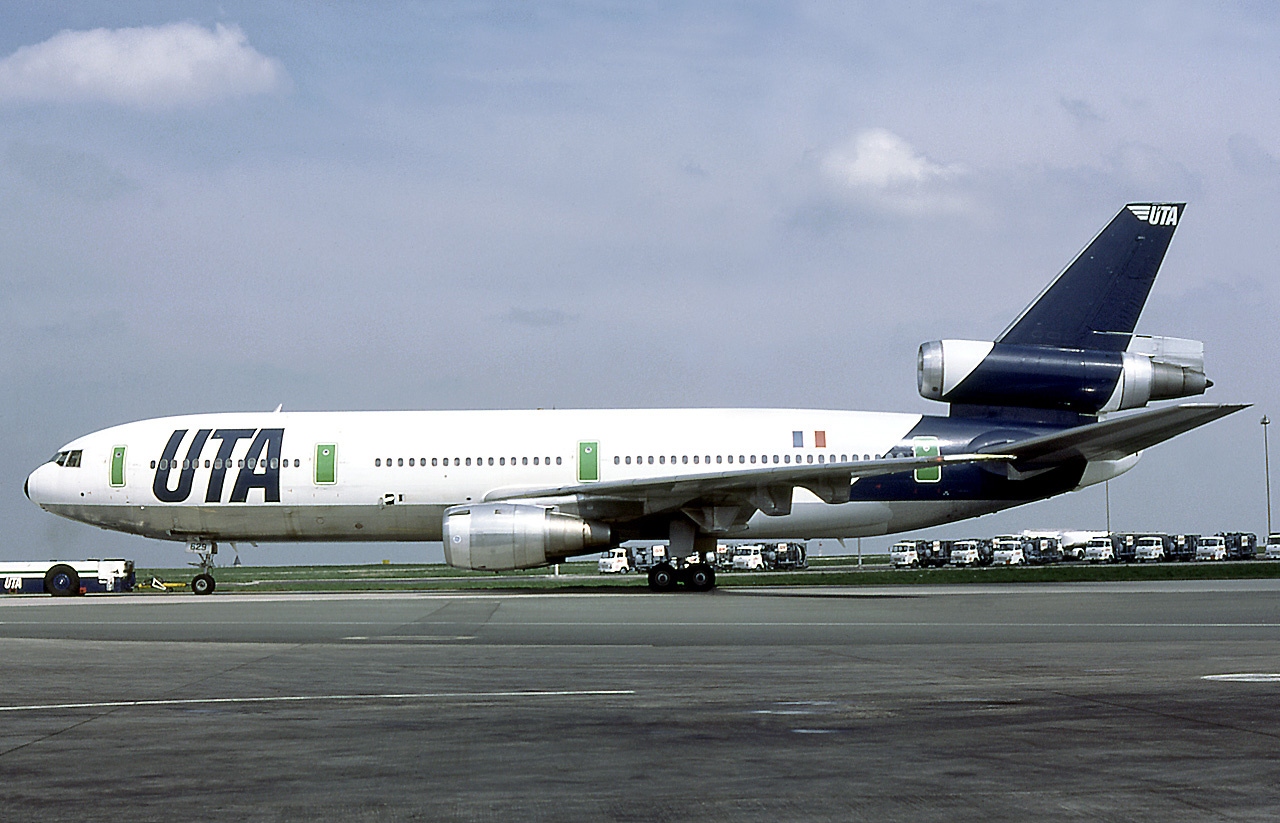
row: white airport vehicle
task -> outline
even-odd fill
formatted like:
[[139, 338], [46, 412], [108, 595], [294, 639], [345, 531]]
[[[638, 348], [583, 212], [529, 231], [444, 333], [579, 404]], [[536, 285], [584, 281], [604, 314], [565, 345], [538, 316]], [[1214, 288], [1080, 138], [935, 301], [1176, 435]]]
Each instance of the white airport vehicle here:
[[1263, 554], [1264, 559], [1271, 560], [1280, 560], [1280, 534], [1270, 534], [1268, 538]]
[[981, 556], [979, 540], [961, 540], [953, 543], [950, 555], [950, 564], [956, 566], [973, 566], [979, 563]]
[[88, 593], [117, 592], [133, 591], [136, 581], [133, 561], [122, 559], [90, 559], [73, 561], [0, 562], [0, 575], [3, 579], [4, 591], [10, 594], [28, 594], [45, 593], [57, 596], [71, 596]]
[[762, 546], [756, 545], [745, 545], [736, 548], [733, 561], [733, 570], [738, 571], [762, 571], [766, 569], [765, 559]]
[[1113, 539], [1108, 536], [1091, 538], [1088, 542], [1085, 549], [1084, 560], [1089, 563], [1111, 563], [1118, 562]]
[[627, 550], [622, 548], [616, 548], [602, 553], [598, 561], [598, 572], [606, 574], [625, 573], [631, 571], [631, 565]]
[[992, 565], [1009, 565], [1014, 566], [1027, 564], [1021, 538], [1009, 536], [993, 537], [992, 546]]
[[1206, 536], [1201, 538], [1197, 546], [1195, 558], [1198, 561], [1221, 561], [1226, 559], [1227, 553], [1225, 538], [1221, 536]]
[[1140, 562], [1159, 562], [1166, 560], [1165, 545], [1165, 540], [1155, 536], [1145, 536], [1138, 539], [1135, 549], [1135, 561]]
[[900, 541], [892, 545], [890, 552], [890, 562], [896, 568], [916, 568], [920, 566], [920, 560], [916, 541]]
[[1023, 530], [1019, 536], [1035, 539], [1056, 539], [1062, 551], [1064, 559], [1083, 560], [1089, 541], [1096, 537], [1105, 536], [1106, 532], [1086, 530]]
[[919, 347], [916, 378], [920, 396], [949, 405], [948, 415], [808, 409], [638, 409], [208, 413], [149, 419], [106, 428], [71, 440], [28, 476], [23, 491], [47, 512], [94, 526], [188, 544], [201, 559], [191, 590], [208, 595], [216, 585], [210, 570], [217, 542], [443, 541], [445, 560], [455, 568], [491, 571], [536, 568], [634, 542], [666, 540], [669, 555], [648, 570], [655, 591], [713, 589], [715, 568], [703, 559], [723, 537], [753, 541], [856, 538], [924, 529], [1071, 492], [1118, 477], [1135, 465], [1144, 449], [1243, 409], [1245, 405], [1190, 403], [1146, 409], [1153, 402], [1199, 396], [1208, 388], [1202, 342], [1135, 334], [1136, 324], [1186, 204], [1134, 203], [1125, 205], [1084, 250], [994, 340], [933, 340]]

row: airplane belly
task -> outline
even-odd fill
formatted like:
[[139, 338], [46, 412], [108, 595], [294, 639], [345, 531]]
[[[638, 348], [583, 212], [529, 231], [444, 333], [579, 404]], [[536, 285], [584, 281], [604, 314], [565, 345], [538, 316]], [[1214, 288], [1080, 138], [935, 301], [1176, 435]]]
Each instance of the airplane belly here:
[[437, 541], [442, 539], [442, 522], [445, 505], [399, 504], [382, 507], [333, 505], [329, 506], [135, 506], [45, 506], [52, 513], [93, 525], [159, 539], [177, 540], [252, 541], [270, 542], [277, 541]]

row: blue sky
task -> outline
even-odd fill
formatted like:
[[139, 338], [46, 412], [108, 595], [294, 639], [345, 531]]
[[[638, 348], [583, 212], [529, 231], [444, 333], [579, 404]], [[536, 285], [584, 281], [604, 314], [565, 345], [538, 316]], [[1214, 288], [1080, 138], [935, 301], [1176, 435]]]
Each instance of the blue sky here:
[[[1280, 30], [1270, 4], [985, 4], [492, 4], [54, 3], [0, 9], [0, 380], [0, 509], [4, 556], [127, 555], [149, 563], [181, 563], [180, 548], [93, 530], [43, 514], [20, 495], [25, 473], [73, 436], [130, 419], [202, 410], [670, 406], [803, 406], [945, 413], [915, 394], [915, 347], [937, 337], [991, 338], [1129, 200], [1184, 200], [1190, 203], [1138, 330], [1205, 340], [1213, 400], [1255, 402], [1256, 408], [1153, 450], [1110, 489], [1116, 529], [1264, 530], [1260, 414], [1275, 410], [1277, 210], [1280, 203]], [[932, 533], [985, 535], [1009, 528], [1101, 525], [1101, 488]], [[424, 557], [424, 546], [246, 548], [246, 562]]]

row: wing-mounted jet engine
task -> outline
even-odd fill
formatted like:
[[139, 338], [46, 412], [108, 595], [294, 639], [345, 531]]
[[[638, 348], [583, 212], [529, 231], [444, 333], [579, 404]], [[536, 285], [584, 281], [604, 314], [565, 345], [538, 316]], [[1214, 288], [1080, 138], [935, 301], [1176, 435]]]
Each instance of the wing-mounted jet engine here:
[[1001, 407], [1062, 411], [1084, 416], [1145, 406], [1148, 402], [1201, 395], [1213, 383], [1205, 377], [1203, 344], [1198, 341], [1132, 334], [1185, 204], [1129, 204], [1113, 220], [995, 341], [942, 340], [923, 343], [918, 355], [918, 389], [924, 398], [952, 403], [952, 416]]

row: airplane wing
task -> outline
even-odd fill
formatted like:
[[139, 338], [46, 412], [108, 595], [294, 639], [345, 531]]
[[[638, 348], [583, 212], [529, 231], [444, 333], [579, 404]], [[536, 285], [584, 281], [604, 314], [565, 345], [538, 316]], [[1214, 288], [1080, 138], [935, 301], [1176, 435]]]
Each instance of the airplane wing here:
[[1015, 457], [1014, 467], [1021, 471], [1052, 466], [1069, 459], [1114, 460], [1128, 456], [1180, 434], [1246, 408], [1250, 404], [1184, 404], [1176, 406], [1146, 410], [1133, 414], [1012, 443], [999, 444], [992, 447], [1001, 453]]
[[956, 463], [1009, 462], [1010, 455], [1002, 454], [965, 454], [919, 457], [905, 457], [855, 462], [773, 466], [701, 473], [684, 473], [655, 477], [573, 484], [553, 487], [496, 489], [484, 495], [487, 502], [521, 499], [550, 498], [568, 495], [587, 495], [623, 500], [682, 499], [691, 500], [708, 494], [746, 492], [764, 488], [801, 486], [809, 489], [828, 502], [847, 502], [849, 485], [857, 479], [898, 473]]

